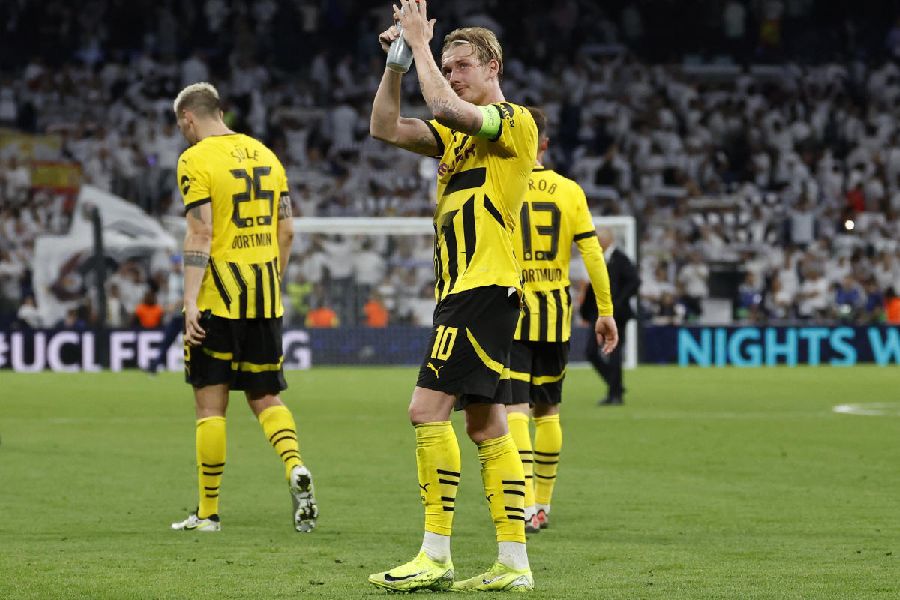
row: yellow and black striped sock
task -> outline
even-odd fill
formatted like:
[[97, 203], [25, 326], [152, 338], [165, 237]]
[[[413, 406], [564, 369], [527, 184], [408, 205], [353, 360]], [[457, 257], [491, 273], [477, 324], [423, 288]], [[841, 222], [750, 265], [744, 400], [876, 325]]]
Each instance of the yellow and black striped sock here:
[[562, 431], [558, 414], [535, 418], [534, 470], [535, 480], [535, 494], [537, 504], [550, 505], [557, 474], [558, 465], [562, 446]]
[[263, 410], [257, 417], [268, 440], [285, 464], [285, 477], [289, 479], [291, 471], [294, 467], [302, 465], [295, 422], [289, 409], [283, 405], [276, 405]]
[[518, 412], [511, 412], [507, 414], [509, 431], [517, 447], [524, 471], [525, 487], [524, 507], [534, 507], [535, 499], [533, 475], [533, 451], [529, 425], [530, 418], [527, 414]]
[[225, 466], [226, 448], [226, 421], [225, 417], [216, 416], [199, 419], [196, 424], [196, 455], [198, 470], [199, 498], [197, 517], [206, 518], [214, 514], [218, 514], [218, 502], [220, 485]]
[[416, 442], [416, 458], [419, 484], [422, 501], [425, 508], [425, 531], [446, 536], [451, 535], [456, 496], [460, 478], [461, 458], [457, 439], [450, 421], [420, 424], [415, 426]]
[[482, 468], [482, 476], [486, 497], [495, 527], [497, 542], [514, 542], [525, 543], [524, 516], [525, 481], [523, 467], [511, 435], [507, 433], [500, 437], [484, 441], [478, 445], [478, 453]]

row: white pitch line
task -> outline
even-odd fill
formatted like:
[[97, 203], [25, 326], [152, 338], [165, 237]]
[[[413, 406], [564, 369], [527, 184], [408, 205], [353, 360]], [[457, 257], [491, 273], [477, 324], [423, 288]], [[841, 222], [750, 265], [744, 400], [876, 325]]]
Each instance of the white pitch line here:
[[833, 412], [840, 414], [844, 414], [860, 416], [900, 416], [900, 403], [857, 403], [853, 404], [845, 404], [837, 405], [832, 408]]

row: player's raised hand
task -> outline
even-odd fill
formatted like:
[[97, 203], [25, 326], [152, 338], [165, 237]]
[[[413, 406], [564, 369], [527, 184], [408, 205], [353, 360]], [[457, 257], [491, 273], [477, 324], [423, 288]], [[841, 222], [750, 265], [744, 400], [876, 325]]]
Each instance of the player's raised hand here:
[[610, 316], [600, 316], [597, 320], [594, 328], [598, 344], [601, 346], [603, 354], [607, 355], [614, 351], [619, 341], [619, 336], [615, 320]]
[[403, 35], [407, 43], [412, 47], [424, 45], [428, 45], [433, 36], [433, 30], [436, 20], [434, 19], [429, 20], [427, 16], [427, 2], [423, 0], [400, 0], [401, 10], [394, 6], [395, 16], [403, 28]]
[[[378, 39], [382, 48], [386, 53], [389, 52], [391, 44], [397, 39], [399, 38], [400, 34], [399, 30], [395, 24], [390, 27], [379, 35]], [[394, 10], [394, 16], [395, 22], [396, 22], [400, 13], [395, 5]]]

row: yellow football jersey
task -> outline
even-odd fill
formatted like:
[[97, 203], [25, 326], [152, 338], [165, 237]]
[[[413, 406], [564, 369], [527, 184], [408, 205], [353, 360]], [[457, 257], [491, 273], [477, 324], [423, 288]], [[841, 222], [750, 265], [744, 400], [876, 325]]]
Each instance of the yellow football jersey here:
[[213, 233], [209, 262], [198, 297], [198, 309], [209, 309], [217, 316], [234, 319], [280, 317], [283, 313], [280, 285], [277, 205], [282, 195], [288, 194], [288, 185], [284, 168], [273, 152], [256, 140], [241, 133], [206, 137], [185, 151], [178, 160], [177, 175], [186, 210], [211, 201], [212, 207]]
[[530, 112], [521, 106], [504, 102], [491, 105], [497, 109], [501, 117], [501, 127], [496, 139], [487, 139], [454, 131], [433, 120], [427, 122], [438, 142], [440, 163], [438, 169], [437, 194], [438, 198], [434, 221], [435, 236], [434, 255], [437, 302], [452, 294], [479, 287], [495, 285], [521, 289], [519, 266], [514, 255], [512, 238], [518, 223], [519, 212], [537, 149], [537, 129]]
[[520, 214], [520, 227], [515, 236], [516, 254], [522, 265], [521, 274], [525, 291], [525, 305], [518, 324], [515, 339], [527, 341], [556, 342], [567, 341], [571, 336], [572, 304], [569, 289], [569, 268], [573, 242], [577, 244], [588, 271], [596, 296], [601, 315], [613, 315], [608, 272], [583, 190], [577, 183], [549, 169], [537, 166], [529, 177], [527, 190]]

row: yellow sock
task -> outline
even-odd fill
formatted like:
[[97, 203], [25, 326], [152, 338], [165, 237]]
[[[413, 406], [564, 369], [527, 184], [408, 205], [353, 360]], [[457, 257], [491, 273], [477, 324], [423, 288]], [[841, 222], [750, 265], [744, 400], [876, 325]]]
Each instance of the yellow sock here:
[[562, 431], [558, 414], [533, 419], [535, 423], [535, 441], [534, 448], [535, 462], [534, 467], [536, 504], [550, 505], [555, 483], [562, 444]]
[[197, 516], [202, 519], [218, 513], [219, 488], [224, 470], [226, 453], [226, 417], [209, 417], [198, 420], [196, 424], [196, 454], [198, 470], [199, 498]]
[[482, 468], [482, 479], [492, 518], [495, 525], [497, 541], [525, 543], [524, 516], [525, 479], [522, 464], [515, 444], [510, 434], [506, 434], [497, 438], [485, 441], [478, 445], [478, 453]]
[[446, 536], [451, 535], [456, 496], [459, 484], [461, 463], [458, 442], [450, 421], [420, 424], [415, 426], [416, 442], [416, 458], [420, 491], [423, 504], [425, 508], [425, 531]]
[[289, 479], [292, 468], [303, 464], [300, 454], [295, 422], [289, 409], [283, 405], [276, 405], [263, 410], [258, 416], [259, 421], [268, 440], [285, 464], [285, 477]]
[[533, 475], [533, 451], [529, 427], [529, 417], [526, 413], [511, 412], [507, 414], [508, 420], [509, 431], [517, 447], [524, 471], [525, 486], [524, 507], [533, 507], [535, 503], [535, 499]]

